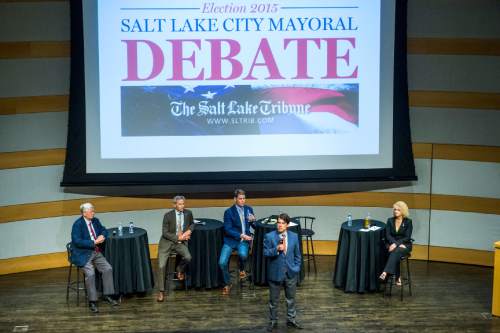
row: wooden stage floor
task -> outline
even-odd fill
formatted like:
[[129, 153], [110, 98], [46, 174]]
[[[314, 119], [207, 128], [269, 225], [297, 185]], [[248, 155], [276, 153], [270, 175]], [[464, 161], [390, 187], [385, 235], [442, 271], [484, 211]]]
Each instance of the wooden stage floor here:
[[[265, 332], [268, 319], [268, 290], [264, 287], [257, 287], [253, 290], [234, 288], [230, 297], [221, 296], [220, 290], [194, 290], [173, 292], [164, 303], [156, 303], [156, 293], [124, 298], [121, 306], [113, 308], [101, 302], [99, 315], [91, 314], [83, 301], [78, 308], [75, 303], [75, 294], [70, 294], [70, 304], [66, 305], [65, 294], [67, 269], [62, 268], [0, 276], [0, 332], [12, 332], [15, 326], [28, 326], [28, 332]], [[298, 289], [297, 294], [298, 319], [304, 326], [304, 332], [500, 332], [500, 318], [490, 317], [493, 268], [432, 262], [412, 261], [414, 295], [401, 302], [397, 293], [391, 299], [383, 298], [380, 293], [362, 294], [347, 294], [333, 287], [332, 274], [335, 256], [320, 256], [317, 277], [312, 273]], [[283, 293], [282, 296], [278, 332], [287, 332]]]

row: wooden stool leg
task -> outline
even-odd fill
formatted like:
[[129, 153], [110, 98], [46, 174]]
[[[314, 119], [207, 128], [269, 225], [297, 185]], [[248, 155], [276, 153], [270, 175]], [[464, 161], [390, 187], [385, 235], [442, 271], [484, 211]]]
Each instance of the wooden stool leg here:
[[389, 284], [390, 282], [389, 289], [389, 296], [392, 297], [392, 288], [394, 283], [395, 277], [395, 275], [391, 275], [390, 277]]
[[315, 257], [314, 245], [313, 241], [312, 236], [310, 238], [312, 254], [312, 258], [314, 267], [314, 272], [316, 276], [317, 274], [317, 269]]
[[80, 270], [78, 266], [77, 268], [77, 285], [76, 283], [77, 289], [77, 306], [79, 306], [79, 301], [80, 285]]
[[309, 237], [306, 236], [306, 245], [307, 261], [308, 267], [307, 265], [308, 275], [310, 272], [310, 258], [309, 241]]
[[406, 259], [407, 271], [407, 276], [409, 291], [409, 295], [412, 296], [412, 284], [410, 268], [409, 262], [409, 258]]
[[71, 284], [72, 267], [72, 265], [70, 262], [69, 269], [67, 283], [66, 301], [67, 304], [69, 301], [69, 292]]

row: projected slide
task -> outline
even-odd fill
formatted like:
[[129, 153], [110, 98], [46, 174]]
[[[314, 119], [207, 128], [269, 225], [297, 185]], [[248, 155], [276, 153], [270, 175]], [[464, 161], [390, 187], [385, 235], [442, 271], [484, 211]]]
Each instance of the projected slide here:
[[[382, 4], [380, 0], [363, 1], [355, 0], [320, 1], [302, 0], [272, 1], [223, 1], [96, 0], [83, 2], [85, 38], [85, 77], [87, 96], [87, 169], [93, 172], [155, 172], [204, 171], [317, 170], [392, 167], [392, 120], [394, 4]], [[113, 161], [124, 162], [119, 166], [110, 166]]]

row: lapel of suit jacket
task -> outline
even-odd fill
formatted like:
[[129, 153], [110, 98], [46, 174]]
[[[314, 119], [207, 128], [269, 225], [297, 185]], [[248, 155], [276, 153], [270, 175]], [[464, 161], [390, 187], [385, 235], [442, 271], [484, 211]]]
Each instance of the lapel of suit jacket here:
[[176, 222], [177, 224], [176, 217], [176, 210], [174, 209], [170, 211], [168, 217], [167, 215], [167, 219], [169, 223], [169, 232], [174, 233], [176, 233]]

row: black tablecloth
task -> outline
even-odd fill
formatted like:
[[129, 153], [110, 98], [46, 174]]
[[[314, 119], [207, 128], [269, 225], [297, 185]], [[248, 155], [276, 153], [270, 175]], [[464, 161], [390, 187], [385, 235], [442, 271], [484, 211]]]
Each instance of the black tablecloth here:
[[114, 283], [115, 291], [120, 294], [142, 293], [151, 290], [154, 286], [154, 281], [153, 272], [150, 259], [149, 244], [146, 230], [139, 228], [134, 228], [134, 233], [130, 235], [128, 227], [123, 227], [123, 236], [118, 236], [117, 232], [117, 228], [108, 229], [109, 235], [105, 243], [105, 257], [113, 268]]
[[370, 291], [377, 291], [379, 287], [378, 277], [382, 272], [385, 261], [385, 250], [383, 240], [385, 233], [385, 225], [383, 222], [372, 220], [371, 224], [381, 227], [375, 231], [360, 231], [365, 221], [361, 220], [353, 220], [352, 226], [348, 227], [346, 221], [342, 224], [339, 237], [334, 276], [333, 281], [335, 287], [343, 289], [346, 292], [357, 292], [362, 293]]
[[[252, 267], [254, 279], [254, 283], [258, 285], [266, 285], [268, 280], [267, 279], [267, 269], [268, 259], [264, 255], [264, 236], [269, 232], [276, 230], [276, 224], [267, 224], [260, 220], [255, 222], [255, 229], [253, 243], [253, 256]], [[302, 244], [300, 234], [300, 224], [295, 226], [291, 226], [287, 229], [298, 234], [299, 244], [301, 255], [302, 253]], [[302, 262], [298, 282], [302, 281], [304, 277], [304, 266]]]
[[192, 256], [192, 260], [189, 266], [187, 282], [189, 286], [197, 288], [215, 288], [223, 285], [222, 273], [218, 266], [218, 262], [223, 244], [223, 222], [211, 219], [200, 218], [196, 220], [206, 223], [203, 225], [197, 223], [188, 244], [190, 252]]

